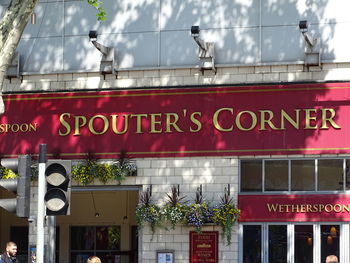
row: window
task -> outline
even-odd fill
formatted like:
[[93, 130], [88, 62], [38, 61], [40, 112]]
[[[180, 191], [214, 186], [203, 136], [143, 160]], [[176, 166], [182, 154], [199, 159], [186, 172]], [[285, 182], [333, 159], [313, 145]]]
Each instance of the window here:
[[77, 226], [75, 227], [71, 227], [70, 235], [71, 245], [71, 258], [70, 262], [75, 263], [85, 263], [89, 256], [94, 255], [100, 257], [102, 262], [115, 262], [120, 256], [120, 226]]
[[276, 191], [284, 192], [307, 191], [341, 191], [350, 190], [350, 179], [349, 174], [350, 160], [346, 159], [323, 159], [304, 159], [276, 160], [272, 159], [260, 160], [256, 159], [252, 160], [241, 160], [240, 165], [240, 192], [267, 192]]
[[288, 161], [286, 160], [268, 160], [266, 161], [265, 162], [265, 190], [268, 191], [288, 191]]
[[262, 225], [245, 225], [243, 228], [243, 263], [261, 262], [262, 258], [261, 251], [262, 253], [261, 226]]
[[318, 190], [322, 191], [323, 190], [341, 190], [344, 188], [342, 187], [343, 181], [343, 160], [339, 159], [325, 159], [323, 160], [318, 160]]
[[262, 191], [262, 160], [242, 160], [241, 163], [241, 187], [242, 191], [250, 192], [253, 191]]

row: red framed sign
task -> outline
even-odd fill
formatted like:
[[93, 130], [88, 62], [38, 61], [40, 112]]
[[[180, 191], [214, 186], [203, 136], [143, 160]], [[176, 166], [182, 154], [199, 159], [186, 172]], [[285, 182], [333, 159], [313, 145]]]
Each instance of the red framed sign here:
[[309, 194], [307, 195], [238, 195], [238, 206], [241, 211], [239, 222], [246, 222], [310, 222], [321, 221], [319, 222], [340, 221], [350, 221], [350, 195], [342, 194], [316, 194], [318, 195]]
[[98, 92], [4, 95], [6, 111], [0, 118], [0, 152], [4, 158], [28, 153], [37, 154], [40, 143], [46, 143], [49, 156], [59, 153], [61, 158], [80, 158], [92, 153], [98, 158], [113, 158], [123, 150], [131, 157], [202, 156], [245, 155], [350, 153], [350, 140], [342, 139], [350, 136], [350, 83], [316, 83], [304, 84], [188, 88], [108, 91]]
[[203, 231], [202, 233], [198, 233], [194, 231], [190, 231], [190, 263], [218, 263], [218, 231]]

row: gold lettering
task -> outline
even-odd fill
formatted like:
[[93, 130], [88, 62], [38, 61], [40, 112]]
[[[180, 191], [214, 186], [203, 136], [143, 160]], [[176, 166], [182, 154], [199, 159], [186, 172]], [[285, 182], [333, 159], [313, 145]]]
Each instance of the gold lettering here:
[[[312, 113], [316, 113], [317, 111], [317, 109], [304, 109], [305, 113], [305, 129], [317, 129], [317, 123], [315, 123], [316, 121], [316, 116], [311, 116]], [[311, 122], [312, 120], [314, 123], [314, 124], [312, 127]]]
[[233, 130], [233, 124], [231, 127], [227, 128], [223, 128], [219, 123], [218, 118], [219, 118], [219, 114], [223, 111], [229, 111], [232, 115], [233, 113], [233, 108], [222, 108], [220, 109], [219, 109], [214, 113], [213, 118], [213, 123], [215, 128], [220, 131], [227, 132], [228, 132]]
[[[257, 124], [257, 118], [255, 113], [251, 111], [242, 111], [237, 114], [235, 122], [239, 130], [245, 131], [249, 131], [253, 129], [254, 129]], [[241, 118], [243, 114], [247, 114], [251, 116], [251, 126], [247, 128], [244, 128], [241, 124]]]
[[[177, 124], [179, 118], [178, 114], [174, 113], [165, 113], [166, 117], [166, 131], [164, 131], [168, 133], [172, 132], [171, 129], [172, 126], [177, 132], [183, 132], [179, 127]], [[172, 122], [171, 117], [174, 117], [174, 119]]]
[[305, 204], [301, 204], [300, 207], [300, 211], [301, 213], [305, 213], [306, 211], [306, 205]]
[[[327, 129], [330, 127], [326, 125], [328, 121], [329, 123], [333, 128], [337, 129], [341, 129], [341, 127], [336, 124], [334, 120], [333, 120], [336, 115], [336, 113], [334, 109], [329, 109], [325, 108], [327, 109], [322, 109], [322, 124], [320, 128], [321, 129]], [[330, 112], [330, 117], [327, 117], [327, 112]]]
[[285, 120], [287, 120], [295, 129], [299, 129], [299, 117], [300, 109], [296, 109], [295, 112], [295, 120], [291, 117], [283, 110], [281, 110], [281, 129], [283, 130], [287, 129], [285, 127]]
[[156, 120], [157, 117], [161, 117], [162, 114], [160, 113], [152, 113], [154, 114], [150, 114], [151, 120], [151, 129], [150, 133], [160, 133], [162, 132], [162, 128], [160, 126], [158, 130], [156, 129], [156, 125], [161, 125], [161, 121], [160, 120]]
[[277, 212], [277, 209], [278, 205], [276, 204], [271, 204], [267, 203], [268, 211], [271, 212]]
[[346, 205], [343, 205], [343, 212], [346, 212], [344, 211], [349, 212], [350, 212], [350, 204]]
[[338, 213], [343, 211], [342, 206], [339, 204], [335, 204], [333, 207], [334, 212]]
[[[260, 119], [261, 117], [260, 129], [258, 130], [267, 130], [267, 127], [266, 129], [265, 124], [267, 124], [270, 128], [274, 130], [278, 130], [272, 122], [273, 116], [274, 118], [274, 113], [270, 110], [260, 110]], [[267, 118], [267, 119], [265, 118], [266, 116]]]
[[65, 132], [61, 131], [61, 129], [59, 129], [59, 135], [62, 136], [66, 136], [71, 132], [71, 128], [68, 122], [66, 122], [65, 117], [68, 116], [66, 117], [70, 118], [70, 114], [68, 113], [65, 113], [61, 114], [59, 119], [61, 124], [62, 125], [63, 125], [66, 130]]
[[34, 126], [31, 122], [29, 125], [29, 131], [37, 131], [37, 123], [34, 124]]
[[86, 117], [84, 116], [76, 116], [74, 117], [75, 121], [75, 125], [74, 134], [72, 135], [76, 136], [81, 135], [80, 130], [80, 128], [86, 125], [87, 121]]
[[324, 208], [325, 212], [329, 213], [333, 211], [333, 206], [330, 204], [326, 204]]
[[200, 118], [201, 116], [201, 112], [193, 112], [190, 116], [190, 118], [191, 122], [197, 126], [196, 130], [195, 128], [194, 130], [191, 126], [190, 128], [190, 132], [197, 132], [201, 130], [202, 126], [201, 122], [197, 119], [196, 120], [195, 115], [199, 115]]
[[118, 127], [117, 121], [118, 115], [111, 115], [112, 121], [112, 129], [115, 134], [125, 134], [127, 132], [128, 128], [128, 120], [129, 115], [127, 114], [126, 114], [122, 116], [124, 120], [124, 129], [121, 131], [119, 131], [117, 125]]
[[[105, 116], [101, 115], [94, 115], [89, 121], [89, 122], [88, 126], [91, 133], [95, 135], [101, 135], [107, 132], [109, 126], [109, 122], [107, 118]], [[99, 132], [96, 131], [94, 127], [94, 120], [98, 118], [101, 119], [103, 122], [103, 129]]]
[[139, 133], [143, 133], [142, 126], [142, 118], [147, 118], [148, 115], [146, 114], [134, 114], [130, 115], [131, 118], [136, 117], [136, 123], [137, 121], [136, 125], [137, 125], [136, 129], [136, 133], [141, 134]]
[[16, 133], [17, 132], [19, 131], [19, 125], [17, 124], [12, 124], [11, 127], [11, 131]]

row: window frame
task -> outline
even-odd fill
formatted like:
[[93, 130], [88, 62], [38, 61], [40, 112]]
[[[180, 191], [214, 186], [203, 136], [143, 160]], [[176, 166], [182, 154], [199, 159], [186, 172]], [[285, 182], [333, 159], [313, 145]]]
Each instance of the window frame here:
[[[347, 160], [350, 164], [350, 157], [336, 158], [338, 157], [323, 157], [325, 158], [319, 157], [321, 158], [243, 158], [239, 159], [238, 171], [239, 177], [238, 184], [239, 182], [239, 194], [248, 194], [246, 195], [253, 194], [299, 194], [322, 193], [350, 193], [350, 186], [347, 190], [346, 179], [350, 180], [346, 174], [346, 168]], [[342, 160], [343, 167], [342, 168], [343, 172], [342, 177], [342, 184], [341, 189], [335, 190], [318, 190], [319, 183], [318, 168], [318, 160]], [[276, 161], [281, 160], [283, 161], [288, 160], [288, 190], [284, 191], [273, 191], [275, 190], [269, 191], [265, 190], [265, 185], [266, 180], [265, 175], [265, 162], [270, 160]], [[315, 170], [314, 177], [315, 175], [314, 186], [314, 190], [292, 190], [292, 184], [291, 163], [295, 160], [313, 160], [315, 163]], [[248, 160], [255, 161], [260, 160], [262, 163], [261, 167], [262, 167], [261, 175], [262, 189], [261, 191], [242, 191], [242, 169], [241, 165], [242, 161], [250, 161]]]

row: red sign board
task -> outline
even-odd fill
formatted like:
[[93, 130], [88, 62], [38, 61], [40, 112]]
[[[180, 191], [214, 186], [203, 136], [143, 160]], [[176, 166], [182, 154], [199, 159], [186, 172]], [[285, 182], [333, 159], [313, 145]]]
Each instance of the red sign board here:
[[350, 221], [350, 195], [342, 194], [324, 194], [322, 195], [239, 195], [238, 200], [238, 206], [241, 212], [239, 221], [243, 222], [303, 222], [318, 221], [322, 222], [333, 221]]
[[198, 233], [194, 231], [190, 231], [190, 263], [218, 263], [218, 231], [203, 231], [202, 233]]
[[131, 157], [234, 155], [350, 153], [350, 140], [343, 140], [350, 136], [350, 83], [317, 83], [307, 84], [245, 86], [133, 90], [94, 92], [4, 95], [6, 113], [0, 117], [0, 152], [4, 158], [28, 153], [37, 154], [40, 143], [46, 143], [49, 156], [59, 153], [61, 158], [80, 158], [92, 153], [97, 158], [113, 158], [123, 150]]

